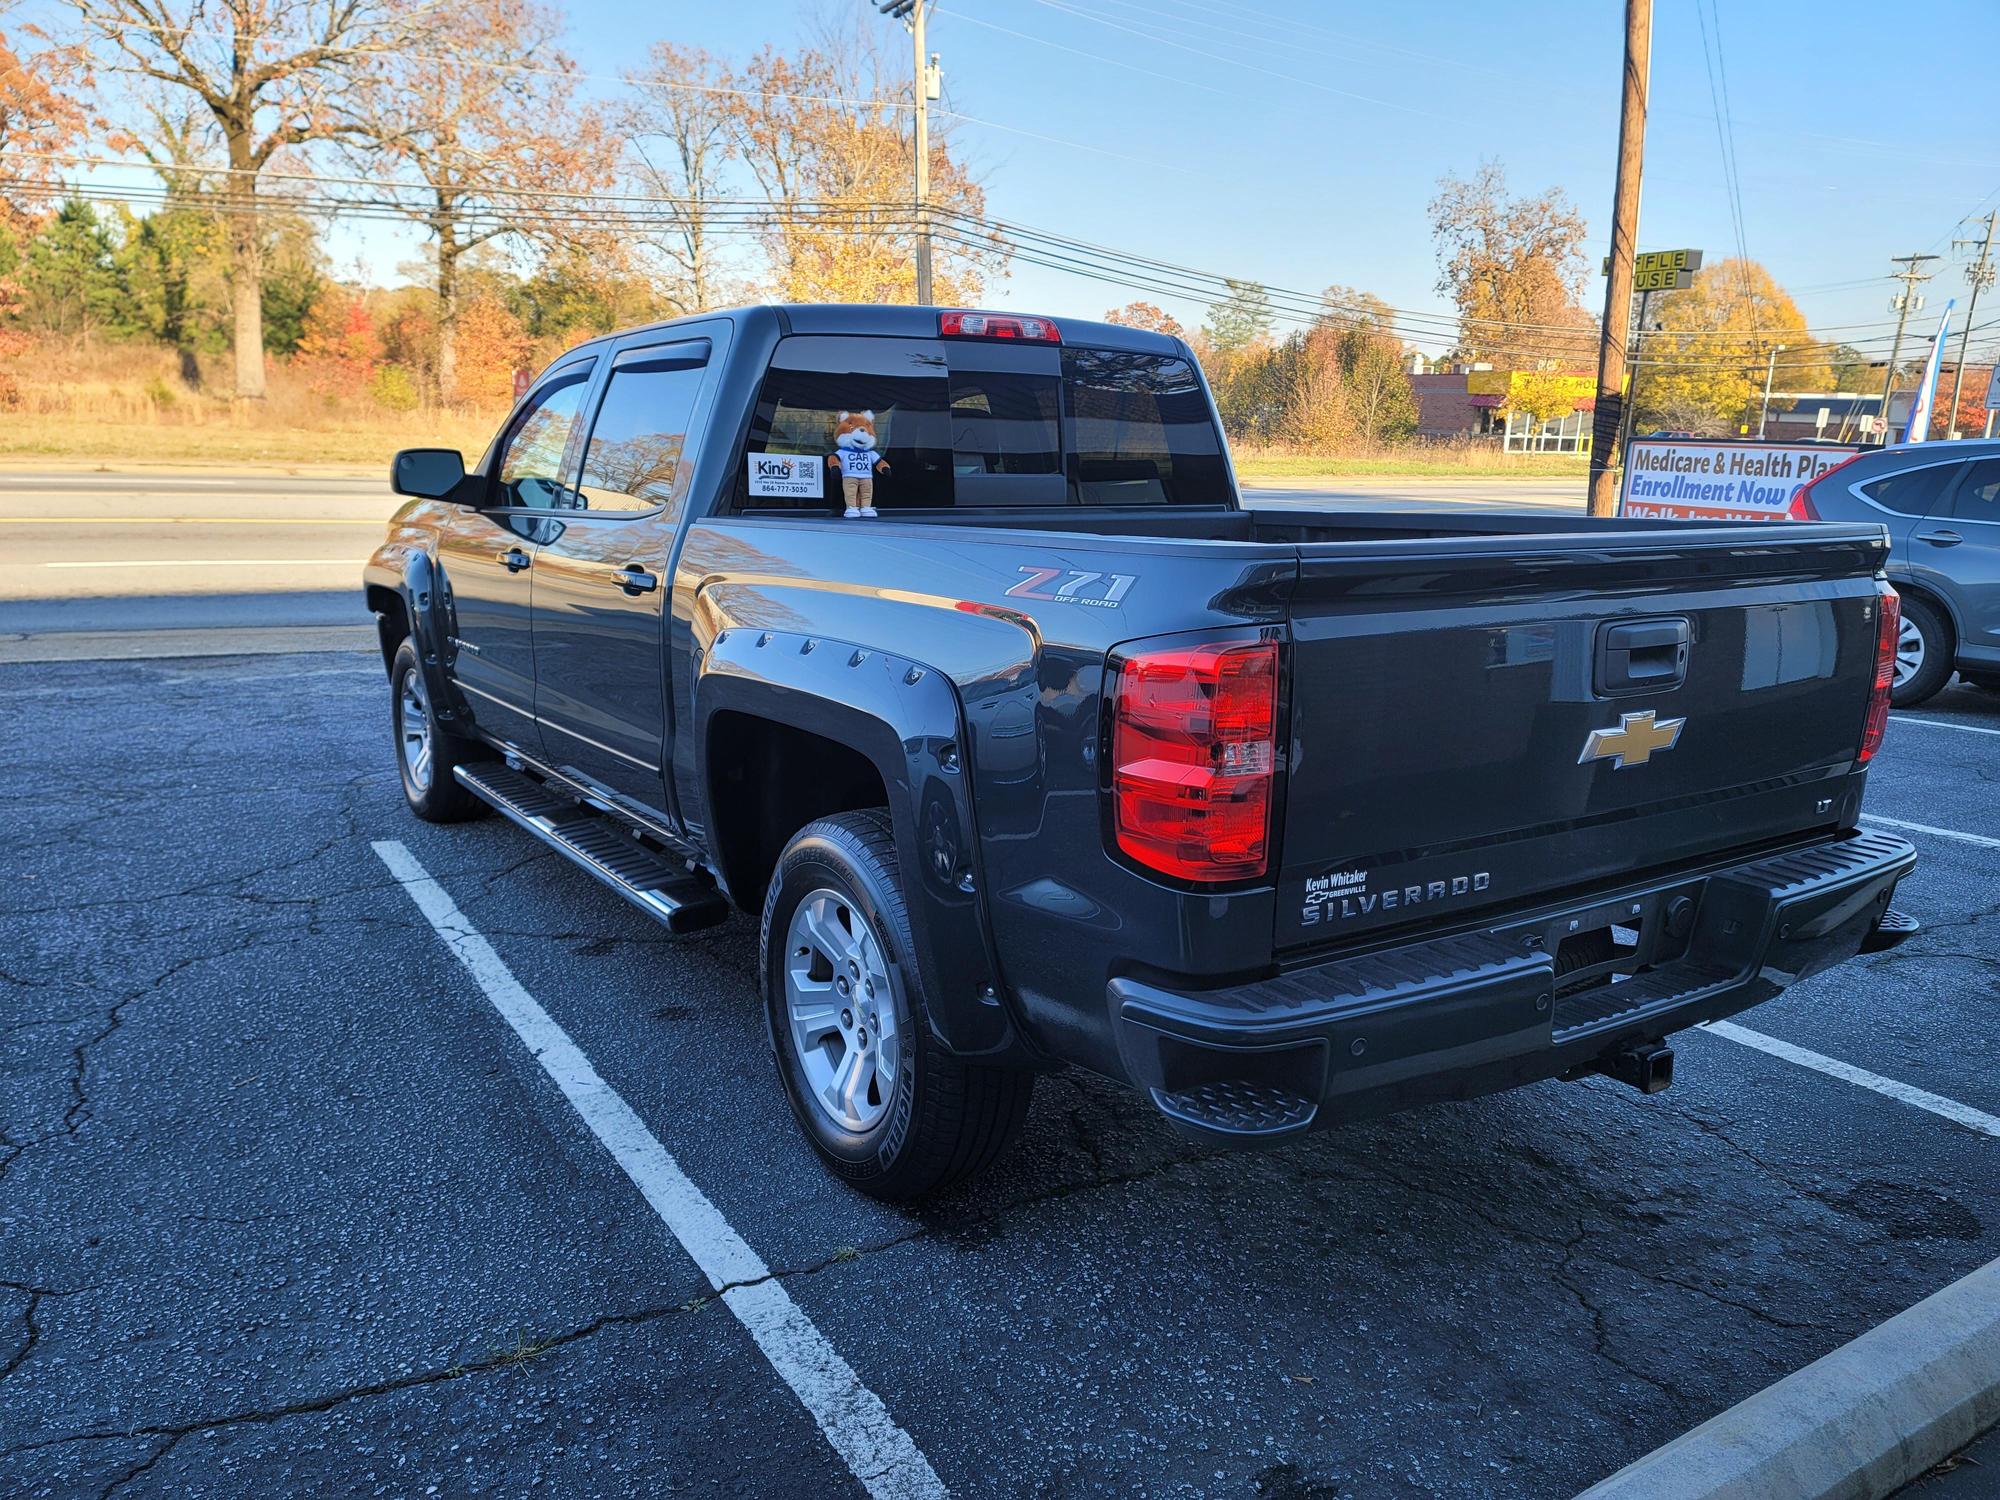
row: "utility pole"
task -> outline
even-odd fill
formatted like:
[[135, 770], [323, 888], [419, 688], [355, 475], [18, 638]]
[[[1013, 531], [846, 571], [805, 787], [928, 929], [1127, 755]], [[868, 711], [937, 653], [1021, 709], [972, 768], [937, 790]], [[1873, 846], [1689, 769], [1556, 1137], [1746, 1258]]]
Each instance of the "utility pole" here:
[[1904, 268], [1891, 274], [1892, 279], [1903, 281], [1904, 289], [1892, 297], [1890, 307], [1898, 313], [1898, 322], [1884, 384], [1881, 406], [1881, 445], [1888, 446], [1890, 406], [1900, 349], [1909, 315], [1921, 309], [1923, 299], [1915, 291], [1916, 286], [1930, 279], [1932, 273], [1920, 269], [1923, 263], [1939, 259], [1936, 254], [1915, 254], [1892, 258], [1892, 263]]
[[[1990, 260], [1996, 227], [2000, 225], [2000, 208], [1987, 215], [1978, 261], [1966, 267], [1966, 277], [1971, 287], [1968, 311], [1962, 328], [1947, 428], [1949, 438], [1958, 438], [1957, 424], [1960, 392], [1971, 326], [1980, 292], [1995, 281], [1995, 270]], [[1969, 240], [1956, 240], [1953, 248], [1968, 247], [1975, 242]]]
[[920, 306], [933, 304], [933, 250], [929, 205], [928, 104], [941, 94], [941, 76], [936, 55], [926, 53], [926, 17], [930, 0], [876, 0], [878, 11], [905, 24], [913, 39], [914, 118], [913, 146], [915, 215], [917, 224], [915, 258], [916, 301]]
[[1625, 0], [1625, 33], [1621, 112], [1610, 260], [1602, 325], [1587, 505], [1591, 516], [1609, 516], [1616, 510], [1617, 468], [1624, 456], [1618, 439], [1624, 424], [1627, 366], [1626, 334], [1630, 312], [1649, 84], [1652, 0]]
[[1757, 436], [1760, 441], [1764, 439], [1775, 368], [1776, 355], [1787, 348], [1784, 344], [1776, 344], [1770, 352], [1767, 367], [1767, 376], [1763, 392]]

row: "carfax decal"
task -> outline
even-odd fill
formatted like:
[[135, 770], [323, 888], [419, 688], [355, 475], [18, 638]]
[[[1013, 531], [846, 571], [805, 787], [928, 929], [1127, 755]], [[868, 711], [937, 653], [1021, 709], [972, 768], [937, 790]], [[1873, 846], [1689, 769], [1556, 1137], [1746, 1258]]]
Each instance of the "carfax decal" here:
[[1344, 870], [1307, 878], [1302, 923], [1306, 925], [1341, 921], [1487, 891], [1490, 886], [1490, 872], [1474, 872], [1370, 891], [1368, 870]]
[[1077, 604], [1101, 608], [1117, 608], [1137, 580], [1136, 575], [1110, 574], [1042, 565], [1022, 565], [1016, 570], [1029, 576], [1004, 592], [1011, 597]]

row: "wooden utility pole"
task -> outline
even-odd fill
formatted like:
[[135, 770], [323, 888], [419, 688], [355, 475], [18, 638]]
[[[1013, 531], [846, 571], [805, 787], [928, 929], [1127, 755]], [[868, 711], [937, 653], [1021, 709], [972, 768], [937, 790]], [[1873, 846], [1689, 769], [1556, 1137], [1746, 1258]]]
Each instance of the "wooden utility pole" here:
[[928, 109], [934, 64], [926, 52], [926, 18], [927, 0], [919, 0], [910, 17], [914, 54], [915, 98], [914, 141], [915, 195], [918, 219], [916, 253], [916, 300], [921, 306], [933, 303], [933, 251], [929, 209]]
[[1619, 439], [1623, 421], [1627, 367], [1626, 337], [1630, 314], [1649, 82], [1652, 0], [1626, 0], [1623, 87], [1610, 259], [1602, 327], [1589, 475], [1588, 510], [1592, 516], [1610, 516], [1616, 508], [1618, 466], [1622, 461]]
[[[1973, 318], [1981, 291], [1994, 284], [1995, 276], [1992, 254], [1996, 229], [2000, 229], [2000, 209], [1987, 215], [1983, 241], [1979, 242], [1980, 254], [1978, 261], [1966, 267], [1966, 277], [1971, 287], [1970, 301], [1961, 331], [1958, 360], [1954, 376], [1947, 428], [1947, 436], [1954, 439], [1959, 436], [1957, 423], [1964, 368]], [[1954, 241], [1954, 248], [1966, 247], [1975, 242], [1968, 240]]]

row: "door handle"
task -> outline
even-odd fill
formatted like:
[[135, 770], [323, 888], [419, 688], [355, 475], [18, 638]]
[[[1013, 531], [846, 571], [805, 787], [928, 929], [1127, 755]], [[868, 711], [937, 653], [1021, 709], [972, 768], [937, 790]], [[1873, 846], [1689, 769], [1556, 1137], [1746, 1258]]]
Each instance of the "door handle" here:
[[652, 591], [658, 587], [658, 577], [633, 563], [613, 574], [615, 580], [626, 593], [635, 596]]
[[1963, 540], [1962, 535], [1948, 528], [1929, 532], [1917, 534], [1916, 539], [1941, 547], [1948, 547], [1960, 544]]
[[516, 573], [530, 566], [532, 558], [519, 548], [511, 548], [496, 554], [496, 560], [505, 566], [510, 573]]

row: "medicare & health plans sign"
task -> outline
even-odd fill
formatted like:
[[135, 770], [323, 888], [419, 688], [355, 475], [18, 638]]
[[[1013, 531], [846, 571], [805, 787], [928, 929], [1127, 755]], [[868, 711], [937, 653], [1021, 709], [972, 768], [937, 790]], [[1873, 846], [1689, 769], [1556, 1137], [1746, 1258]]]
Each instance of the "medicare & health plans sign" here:
[[1645, 518], [1704, 520], [1784, 520], [1796, 489], [1852, 456], [1858, 450], [1850, 445], [1699, 439], [1644, 438], [1631, 440], [1627, 454], [1619, 514]]

